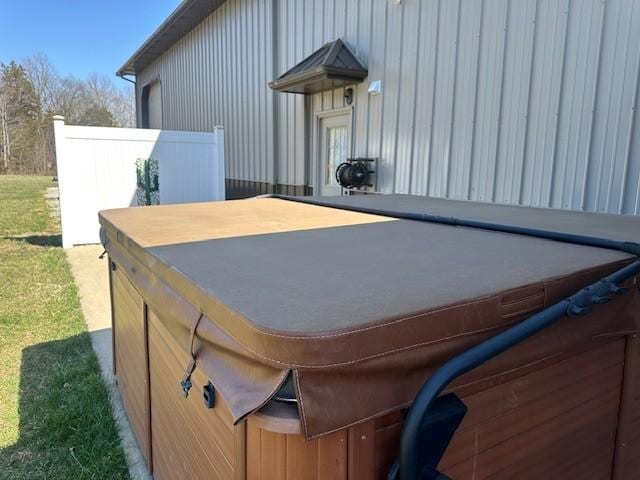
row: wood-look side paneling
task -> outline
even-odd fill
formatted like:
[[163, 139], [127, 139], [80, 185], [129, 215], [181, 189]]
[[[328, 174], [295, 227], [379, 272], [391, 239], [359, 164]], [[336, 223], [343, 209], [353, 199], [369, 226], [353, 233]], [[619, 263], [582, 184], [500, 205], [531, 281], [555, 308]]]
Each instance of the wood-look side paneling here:
[[247, 420], [247, 480], [347, 480], [348, 432], [344, 430], [329, 435], [325, 437], [307, 442], [302, 435], [283, 434], [271, 432], [258, 428], [250, 416]]
[[[625, 361], [625, 340], [618, 339], [607, 342], [598, 342], [573, 354], [568, 354], [557, 360], [500, 384], [462, 396], [469, 410], [438, 468], [455, 480], [569, 478], [592, 479], [612, 479], [615, 441], [619, 426], [621, 389], [625, 364], [629, 370], [629, 358]], [[249, 417], [247, 421], [247, 480], [293, 479], [385, 479], [391, 464], [397, 456], [404, 417], [403, 412], [396, 412], [307, 443], [300, 434], [284, 434], [271, 432], [259, 427], [266, 424]], [[640, 408], [640, 388], [634, 383], [625, 420], [629, 424], [625, 436], [626, 454], [619, 464], [616, 479], [631, 480], [636, 478], [638, 458], [634, 453], [640, 440]], [[627, 345], [627, 358], [630, 351], [639, 353]]]
[[348, 480], [373, 479], [375, 474], [376, 445], [375, 426], [375, 422], [371, 421], [354, 426], [348, 429]]
[[[456, 433], [440, 465], [442, 472], [457, 480], [504, 479], [576, 478], [611, 479], [621, 389], [624, 353], [624, 340], [603, 344], [521, 377], [462, 398], [469, 409], [462, 424]], [[384, 479], [393, 460], [397, 454], [403, 419], [398, 413], [375, 420], [375, 479]]]
[[116, 268], [111, 274], [112, 308], [114, 331], [115, 368], [117, 372], [117, 380], [123, 403], [133, 430], [145, 459], [150, 462], [151, 456], [149, 410], [149, 388], [147, 366], [147, 347], [145, 317], [145, 307], [142, 298], [120, 269]]
[[627, 337], [626, 342], [625, 363], [623, 385], [623, 391], [621, 397], [621, 407], [616, 442], [616, 452], [614, 468], [614, 480], [621, 480], [640, 478], [640, 335], [632, 335]]
[[209, 381], [202, 372], [196, 369], [192, 378], [193, 386], [187, 399], [182, 394], [179, 383], [189, 359], [187, 353], [181, 350], [153, 312], [148, 310], [149, 338], [149, 359], [151, 394], [151, 423], [153, 454], [153, 468], [155, 480], [172, 479], [214, 479], [227, 480], [235, 477], [236, 464], [240, 473], [244, 471], [242, 438], [237, 439], [237, 435], [243, 435], [242, 427], [234, 427], [230, 411], [220, 396], [216, 396], [216, 406], [212, 409], [206, 409], [202, 397], [202, 388]]

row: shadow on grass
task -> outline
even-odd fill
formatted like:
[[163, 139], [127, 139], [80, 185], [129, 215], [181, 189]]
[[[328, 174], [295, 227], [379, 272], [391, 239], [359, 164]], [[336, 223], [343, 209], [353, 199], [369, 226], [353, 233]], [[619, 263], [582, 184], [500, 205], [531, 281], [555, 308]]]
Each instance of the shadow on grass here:
[[96, 357], [91, 347], [90, 337], [87, 332], [66, 339], [38, 344], [22, 350], [19, 390], [19, 435], [16, 443], [0, 450], [0, 478], [17, 480], [37, 478], [74, 479], [127, 479], [128, 475], [123, 452], [111, 411], [107, 390], [103, 382]]
[[62, 247], [62, 234], [54, 234], [50, 235], [44, 234], [42, 235], [16, 236], [4, 237], [5, 240], [22, 241], [30, 244], [35, 246], [48, 247]]

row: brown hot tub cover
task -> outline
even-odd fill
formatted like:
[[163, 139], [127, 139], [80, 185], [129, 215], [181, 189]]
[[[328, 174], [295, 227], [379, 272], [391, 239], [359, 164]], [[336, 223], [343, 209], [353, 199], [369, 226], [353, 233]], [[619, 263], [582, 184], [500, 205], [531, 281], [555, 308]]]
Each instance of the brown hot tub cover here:
[[[122, 209], [101, 212], [100, 221], [106, 232], [106, 247], [112, 259], [125, 270], [150, 306], [185, 350], [189, 350], [189, 329], [202, 313], [196, 334], [197, 367], [206, 372], [238, 420], [266, 404], [292, 371], [304, 433], [309, 439], [408, 405], [423, 382], [443, 362], [471, 346], [629, 263], [633, 256], [621, 252], [490, 231], [405, 220], [271, 198], [249, 200]], [[412, 211], [629, 241], [640, 238], [640, 218], [482, 204], [397, 195], [321, 199], [341, 206], [360, 205], [388, 211]], [[458, 380], [457, 387], [488, 378], [500, 382], [501, 375], [547, 360], [595, 337], [640, 330], [638, 291], [634, 287], [632, 294], [619, 297], [589, 316], [567, 318]]]

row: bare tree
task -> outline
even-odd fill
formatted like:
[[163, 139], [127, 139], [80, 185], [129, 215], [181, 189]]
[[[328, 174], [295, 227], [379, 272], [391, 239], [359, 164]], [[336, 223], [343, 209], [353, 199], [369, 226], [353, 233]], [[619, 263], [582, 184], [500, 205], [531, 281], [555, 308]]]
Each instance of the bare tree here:
[[11, 156], [11, 146], [8, 128], [7, 115], [7, 101], [3, 86], [4, 85], [0, 85], [0, 128], [1, 132], [0, 143], [0, 147], [2, 150], [3, 170], [7, 171], [9, 167], [9, 159]]
[[38, 53], [22, 60], [21, 63], [25, 71], [27, 77], [33, 85], [40, 100], [42, 111], [50, 113], [55, 105], [55, 99], [60, 82], [60, 78], [55, 68], [47, 56], [41, 53]]
[[71, 76], [61, 76], [48, 58], [40, 53], [23, 59], [20, 63], [12, 62], [7, 65], [0, 64], [0, 168], [4, 171], [49, 173], [55, 168], [55, 148], [52, 131], [52, 116], [56, 114], [63, 115], [69, 124], [128, 127], [135, 126], [135, 113], [134, 92], [130, 85], [116, 85], [112, 78], [98, 74], [91, 74], [84, 81]]
[[135, 125], [135, 110], [133, 89], [128, 86], [117, 88], [109, 77], [95, 73], [90, 75], [85, 83], [86, 104], [92, 107], [93, 110], [100, 109], [105, 109], [109, 111], [113, 118], [114, 126], [125, 127], [131, 127]]
[[82, 82], [72, 77], [61, 78], [58, 83], [53, 100], [51, 112], [65, 116], [69, 123], [77, 123], [81, 112], [84, 108], [85, 97], [84, 92], [84, 88]]
[[117, 89], [117, 93], [110, 106], [110, 109], [113, 114], [117, 126], [124, 127], [136, 127], [135, 99], [135, 95], [133, 87], [131, 84], [126, 84]]

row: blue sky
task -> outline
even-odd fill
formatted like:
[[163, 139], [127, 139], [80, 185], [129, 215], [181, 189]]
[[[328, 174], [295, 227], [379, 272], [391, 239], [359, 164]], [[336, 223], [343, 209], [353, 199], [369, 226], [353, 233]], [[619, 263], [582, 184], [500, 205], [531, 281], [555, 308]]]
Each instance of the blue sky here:
[[18, 60], [38, 52], [46, 54], [61, 74], [84, 78], [88, 73], [97, 72], [111, 76], [178, 5], [181, 0], [0, 0], [2, 4], [0, 10], [0, 62], [6, 63], [13, 59]]

